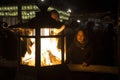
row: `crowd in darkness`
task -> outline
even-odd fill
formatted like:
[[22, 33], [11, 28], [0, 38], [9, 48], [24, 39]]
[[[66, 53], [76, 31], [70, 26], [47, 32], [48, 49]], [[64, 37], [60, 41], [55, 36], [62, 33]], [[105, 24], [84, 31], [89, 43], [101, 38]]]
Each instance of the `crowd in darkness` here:
[[[88, 48], [92, 48], [92, 57], [90, 57], [90, 61], [86, 60], [87, 61], [83, 64], [87, 66], [92, 64], [93, 65], [101, 65], [112, 66], [116, 66], [117, 64], [117, 59], [116, 61], [117, 53], [117, 33], [115, 29], [116, 25], [115, 24], [111, 22], [107, 23], [102, 23], [95, 25], [97, 24], [93, 21], [88, 21], [85, 23], [82, 24], [84, 25], [77, 25], [79, 24], [75, 22], [69, 23], [70, 22], [63, 24], [66, 26], [61, 26], [63, 27], [59, 28], [63, 30], [66, 37], [66, 44], [67, 54], [66, 52], [67, 56], [69, 52], [68, 51], [70, 47], [74, 41], [74, 40], [76, 36], [77, 31], [81, 29], [82, 30], [84, 30], [84, 32], [81, 31], [79, 34], [81, 36], [86, 38], [86, 41], [82, 43], [86, 43], [83, 45], [79, 45], [79, 43], [75, 43], [74, 45], [78, 44], [77, 45], [76, 49], [73, 47], [76, 50], [80, 48], [78, 47], [82, 47], [81, 50], [84, 54], [84, 47], [86, 46], [87, 42], [89, 43], [91, 47]], [[17, 60], [18, 57], [17, 56], [16, 52], [18, 51], [16, 46], [18, 45], [17, 40], [16, 34], [9, 30], [5, 30], [0, 32], [0, 58], [5, 58], [8, 60]], [[75, 58], [79, 56], [75, 56], [74, 53], [77, 52], [79, 55], [79, 51], [74, 51], [75, 52], [71, 55], [75, 57], [71, 59], [75, 60], [73, 59], [78, 59], [77, 64], [79, 64], [81, 64], [81, 60], [79, 63], [79, 60], [80, 58]], [[56, 19], [56, 22], [59, 18], [58, 12], [56, 15], [55, 13], [53, 17], [51, 14], [50, 18], [51, 17]], [[14, 75], [16, 72], [16, 67], [13, 72], [11, 76], [15, 76]], [[85, 55], [81, 55], [86, 57], [86, 52], [85, 50]], [[99, 80], [97, 79], [91, 79], [94, 80]], [[1, 76], [4, 77], [5, 77], [5, 75]], [[76, 62], [72, 64], [76, 64]], [[108, 80], [112, 80], [114, 79], [110, 79]], [[87, 34], [84, 36], [82, 35]], [[87, 51], [88, 53], [90, 52], [88, 51]], [[82, 60], [83, 58], [83, 57], [81, 58]], [[4, 74], [2, 73], [0, 73], [0, 74]], [[87, 75], [88, 77], [90, 76], [88, 75]], [[13, 47], [10, 46], [12, 45]], [[14, 54], [9, 54], [12, 53]], [[88, 62], [90, 63], [85, 63]], [[10, 70], [12, 69], [7, 69]], [[82, 79], [85, 80], [87, 79]], [[57, 19], [56, 17], [57, 15]], [[4, 53], [6, 54], [3, 54]], [[2, 57], [1, 56], [2, 54]], [[88, 55], [87, 56], [88, 58]], [[68, 62], [69, 64], [69, 61]], [[9, 73], [8, 74], [9, 76]]]
[[[78, 29], [80, 28], [85, 30], [87, 35], [87, 40], [90, 41], [88, 42], [92, 44], [94, 50], [93, 61], [92, 60], [91, 64], [98, 65], [105, 65], [112, 66], [117, 65], [116, 63], [117, 45], [117, 33], [115, 29], [116, 25], [113, 23], [112, 22], [106, 23], [97, 24], [97, 27], [96, 24], [94, 21], [87, 21], [87, 23], [81, 26], [82, 25], [77, 25], [73, 24], [68, 26], [68, 29], [66, 29], [67, 34], [68, 32], [70, 33], [66, 36], [67, 38], [67, 49], [68, 49], [70, 45], [73, 41], [75, 34], [77, 30]], [[70, 31], [67, 31], [68, 30]]]
[[[114, 28], [115, 28], [115, 25], [112, 23], [106, 23], [98, 26], [100, 27], [100, 28], [96, 28], [99, 27], [94, 24], [97, 24], [93, 21], [89, 21], [83, 26], [77, 25], [73, 27], [73, 25], [70, 25], [69, 29], [65, 29], [74, 32], [70, 32], [69, 36], [68, 34], [66, 35], [67, 39], [67, 63], [70, 64], [81, 64], [84, 68], [84, 66], [95, 65], [113, 66], [115, 66], [117, 65], [116, 61], [117, 53], [117, 33]], [[99, 75], [95, 73], [95, 74], [84, 73], [76, 72], [75, 75], [72, 76], [73, 80], [75, 79], [75, 78], [79, 80], [79, 79], [84, 80], [116, 80], [116, 78], [114, 76], [110, 75], [99, 74]], [[83, 39], [82, 38], [87, 38], [82, 40], [84, 41], [82, 43], [79, 41]], [[77, 38], [76, 35], [79, 36], [79, 39], [77, 40], [74, 39]], [[67, 33], [69, 32], [67, 31], [66, 31]], [[79, 32], [83, 31], [82, 32], [82, 33]], [[101, 28], [102, 27], [102, 30]]]

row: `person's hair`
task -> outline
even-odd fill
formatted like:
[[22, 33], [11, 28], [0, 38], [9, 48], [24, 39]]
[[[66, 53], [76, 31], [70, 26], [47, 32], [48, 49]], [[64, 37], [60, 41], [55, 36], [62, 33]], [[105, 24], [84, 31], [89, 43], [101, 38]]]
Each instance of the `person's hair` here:
[[59, 14], [57, 10], [51, 10], [50, 12], [50, 16], [52, 13], [56, 13], [58, 16], [59, 18]]
[[76, 36], [78, 32], [81, 31], [85, 34], [85, 29], [79, 28], [76, 30]]

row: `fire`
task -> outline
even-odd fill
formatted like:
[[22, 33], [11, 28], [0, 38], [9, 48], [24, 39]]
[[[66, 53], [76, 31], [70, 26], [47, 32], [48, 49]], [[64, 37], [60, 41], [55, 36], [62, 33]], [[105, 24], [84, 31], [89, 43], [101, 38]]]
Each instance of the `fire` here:
[[[41, 38], [40, 42], [41, 41], [40, 49], [41, 47], [41, 59], [40, 57], [41, 61], [41, 66], [47, 66], [61, 64], [61, 55], [62, 57], [61, 53], [61, 49], [58, 49], [57, 47], [58, 43], [58, 39], [60, 39], [55, 37], [50, 38], [52, 37], [49, 37], [45, 38]], [[32, 45], [31, 47], [29, 44], [29, 42], [27, 42], [27, 47], [28, 47], [26, 52], [24, 56], [25, 57], [20, 58], [22, 59], [22, 64], [28, 65], [31, 66], [35, 66], [35, 39], [33, 38], [27, 38], [27, 41], [31, 41]], [[55, 33], [57, 29], [51, 29], [45, 28], [47, 29], [41, 29], [41, 34], [42, 36], [49, 35], [47, 36], [52, 35], [56, 35], [56, 33]], [[32, 35], [30, 32], [29, 35]]]
[[[45, 65], [43, 66], [47, 65], [58, 64], [60, 64], [61, 60], [61, 50], [57, 49], [57, 39], [55, 38], [44, 38], [46, 39], [42, 38], [41, 41], [41, 65]], [[56, 61], [57, 59], [57, 63]], [[49, 45], [51, 46], [48, 46]]]

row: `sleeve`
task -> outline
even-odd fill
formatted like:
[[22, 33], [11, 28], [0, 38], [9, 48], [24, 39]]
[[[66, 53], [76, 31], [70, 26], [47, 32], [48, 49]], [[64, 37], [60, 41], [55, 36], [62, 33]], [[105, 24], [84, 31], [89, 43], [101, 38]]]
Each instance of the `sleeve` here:
[[93, 52], [94, 54], [93, 48], [89, 46], [90, 47], [87, 47], [84, 60], [88, 65], [92, 63], [91, 62], [93, 57]]
[[73, 52], [73, 44], [71, 44], [71, 45], [68, 49], [66, 53], [66, 62], [67, 64], [71, 63], [71, 56]]

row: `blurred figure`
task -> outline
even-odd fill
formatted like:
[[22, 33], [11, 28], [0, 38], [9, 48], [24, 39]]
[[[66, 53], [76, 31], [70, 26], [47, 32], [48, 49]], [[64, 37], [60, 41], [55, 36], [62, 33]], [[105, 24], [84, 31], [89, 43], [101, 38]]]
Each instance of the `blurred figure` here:
[[[57, 34], [61, 32], [65, 29], [65, 25], [61, 22], [60, 23], [59, 17], [59, 13], [55, 10], [51, 10], [50, 13], [51, 18], [55, 20], [56, 22], [57, 24], [58, 22], [58, 26], [61, 26], [59, 28], [54, 30], [54, 34], [55, 33]], [[57, 27], [57, 26], [56, 25], [56, 27]]]
[[[104, 52], [105, 52], [105, 56], [107, 56], [105, 57], [105, 61], [104, 62], [105, 62], [105, 65], [108, 65], [108, 66], [113, 66], [113, 65], [116, 65], [114, 64], [115, 62], [114, 60], [115, 60], [115, 57], [114, 56], [115, 56], [115, 48], [116, 46], [115, 46], [115, 42], [117, 42], [117, 36], [114, 30], [114, 25], [111, 23], [108, 24], [106, 32], [104, 33]], [[106, 57], [108, 57], [106, 58]]]
[[94, 21], [88, 21], [86, 25], [86, 30], [88, 42], [91, 43], [95, 48], [95, 34], [94, 29], [93, 29], [95, 25]]
[[[17, 62], [17, 58], [18, 58], [17, 53], [18, 50], [17, 43], [18, 42], [16, 34], [11, 30], [7, 29], [4, 29], [0, 31], [0, 64], [3, 66], [0, 66], [0, 79], [7, 80], [15, 80], [16, 73], [17, 67], [16, 68], [17, 63], [15, 65], [14, 62]], [[12, 65], [12, 67], [8, 67], [11, 66]], [[12, 62], [9, 62], [10, 61]]]
[[82, 64], [87, 66], [88, 65], [89, 65], [92, 58], [93, 49], [92, 48], [91, 44], [89, 44], [87, 39], [85, 35], [85, 31], [82, 29], [78, 29], [78, 30], [74, 38], [74, 40], [70, 47], [67, 51], [67, 57], [68, 63], [77, 64]]
[[51, 18], [52, 18], [57, 21], [59, 21], [59, 13], [55, 10], [51, 10], [50, 13]]
[[[94, 54], [91, 62], [93, 62], [90, 64], [96, 65], [100, 65], [113, 66], [114, 64], [114, 57], [113, 59], [114, 55], [114, 40], [113, 42], [115, 35], [113, 30], [113, 26], [112, 24], [108, 24], [107, 30], [106, 31], [100, 30], [94, 31], [90, 28], [93, 27], [91, 23], [90, 25], [90, 23], [90, 21], [88, 25], [87, 23], [88, 33], [88, 41], [93, 45], [95, 53]], [[114, 76], [113, 75], [105, 74], [98, 74], [96, 73], [91, 76], [91, 80], [116, 80]], [[103, 26], [102, 24], [101, 28]], [[91, 27], [89, 26], [91, 25], [91, 26]]]
[[[107, 30], [105, 31], [100, 30], [94, 31], [93, 32], [92, 36], [93, 34], [93, 40], [92, 41], [90, 40], [94, 46], [95, 53], [93, 59], [93, 63], [91, 64], [98, 65], [102, 65], [113, 66], [114, 64], [114, 38], [116, 41], [115, 36], [115, 34], [113, 28], [113, 24], [108, 24]], [[90, 34], [91, 33], [87, 34], [90, 35]], [[88, 39], [90, 38], [89, 36]]]
[[[89, 44], [86, 38], [85, 33], [83, 29], [78, 29], [77, 33], [76, 34], [73, 42], [67, 51], [67, 63], [72, 64], [80, 64], [84, 67], [89, 66], [89, 64], [91, 64], [92, 57], [93, 53], [93, 49], [91, 45], [92, 44]], [[89, 74], [82, 72], [78, 71], [78, 72], [73, 73], [73, 80], [75, 79], [84, 80], [90, 80], [90, 76], [91, 78], [90, 74]]]
[[[51, 18], [56, 21], [56, 22], [58, 25], [57, 27], [56, 25], [57, 28], [54, 29], [53, 33], [56, 35], [56, 34], [62, 36], [60, 35], [64, 35], [64, 30], [66, 29], [66, 25], [62, 22], [60, 22], [60, 16], [57, 10], [51, 10], [50, 13]], [[69, 78], [70, 74], [69, 71], [70, 73], [70, 71], [67, 66], [68, 65], [64, 65], [63, 70], [58, 71], [61, 72], [62, 71], [61, 75], [62, 73], [61, 77], [61, 79], [63, 75], [64, 77], [64, 79], [62, 80], [71, 80], [70, 76]], [[61, 45], [62, 47], [61, 43], [62, 41], [61, 40], [63, 39], [59, 38], [58, 37], [58, 41], [57, 48], [61, 49]], [[58, 26], [59, 26], [60, 27], [58, 27]]]
[[[65, 25], [61, 22], [59, 20], [59, 13], [55, 10], [51, 10], [50, 13], [51, 18], [56, 21], [57, 24], [58, 22], [58, 26], [55, 26], [59, 28], [55, 28], [54, 31], [51, 32], [54, 33], [56, 36], [56, 34], [59, 35], [63, 34], [65, 27]], [[58, 39], [58, 44], [57, 46], [60, 50], [61, 48], [61, 38]], [[59, 26], [61, 27], [58, 27]]]

